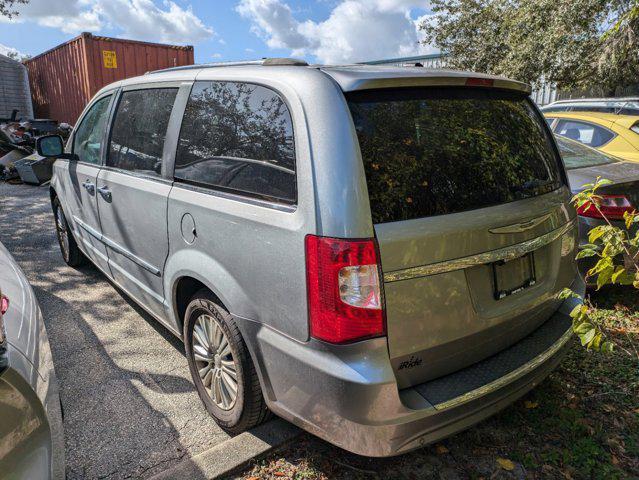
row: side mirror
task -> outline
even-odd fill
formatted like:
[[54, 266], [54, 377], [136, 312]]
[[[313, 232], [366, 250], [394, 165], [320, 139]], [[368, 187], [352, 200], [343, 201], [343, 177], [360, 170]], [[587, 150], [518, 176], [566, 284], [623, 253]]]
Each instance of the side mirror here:
[[58, 135], [46, 135], [36, 139], [36, 150], [38, 155], [46, 157], [60, 157], [64, 156], [64, 147], [62, 138]]

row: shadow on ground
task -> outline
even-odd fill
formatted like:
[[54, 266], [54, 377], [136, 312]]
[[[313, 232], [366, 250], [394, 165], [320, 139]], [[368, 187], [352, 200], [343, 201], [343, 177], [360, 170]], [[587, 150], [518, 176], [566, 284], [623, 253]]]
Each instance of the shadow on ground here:
[[101, 478], [111, 479], [144, 478], [159, 472], [188, 456], [195, 455], [229, 438], [210, 418], [203, 407], [192, 384], [181, 342], [119, 291], [95, 268], [86, 266], [76, 270], [65, 265], [59, 253], [49, 201], [48, 187], [0, 184], [0, 240], [13, 255], [31, 282], [43, 312], [59, 381], [64, 414], [68, 479]]

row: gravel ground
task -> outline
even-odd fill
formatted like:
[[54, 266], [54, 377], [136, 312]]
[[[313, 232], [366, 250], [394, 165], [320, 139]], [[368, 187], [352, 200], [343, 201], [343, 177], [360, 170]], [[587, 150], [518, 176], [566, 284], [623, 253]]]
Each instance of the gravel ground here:
[[12, 254], [25, 272], [38, 298], [47, 328], [61, 390], [64, 417], [68, 479], [107, 479], [146, 478], [171, 466], [183, 458], [193, 456], [229, 438], [206, 413], [192, 384], [182, 345], [172, 334], [120, 292], [93, 266], [71, 269], [62, 261], [56, 238], [47, 188], [0, 183], [0, 240]]

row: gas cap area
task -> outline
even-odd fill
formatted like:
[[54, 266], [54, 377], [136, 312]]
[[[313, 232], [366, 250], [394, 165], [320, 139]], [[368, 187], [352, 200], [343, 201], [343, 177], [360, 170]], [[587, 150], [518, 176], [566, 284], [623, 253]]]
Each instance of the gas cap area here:
[[195, 221], [191, 214], [187, 213], [182, 216], [181, 222], [181, 232], [183, 240], [188, 244], [193, 244], [197, 236]]

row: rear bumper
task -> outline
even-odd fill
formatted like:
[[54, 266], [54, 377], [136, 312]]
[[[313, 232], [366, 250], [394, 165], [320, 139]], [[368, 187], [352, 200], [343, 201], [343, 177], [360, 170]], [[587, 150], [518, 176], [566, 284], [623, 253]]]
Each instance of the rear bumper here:
[[[307, 343], [298, 343], [256, 323], [239, 319], [244, 336], [250, 346], [269, 408], [278, 415], [330, 442], [357, 454], [377, 457], [397, 455], [436, 441], [468, 427], [506, 407], [539, 383], [556, 367], [571, 339], [571, 324], [569, 313], [577, 300], [569, 299], [540, 329], [510, 348], [484, 361], [445, 377], [400, 391], [389, 361], [386, 340], [381, 338], [344, 346], [331, 346], [312, 340]], [[541, 346], [539, 332], [550, 326], [552, 331], [542, 335], [545, 343]], [[505, 363], [512, 367], [505, 370], [494, 367]], [[583, 283], [579, 282], [578, 293], [583, 294]]]

